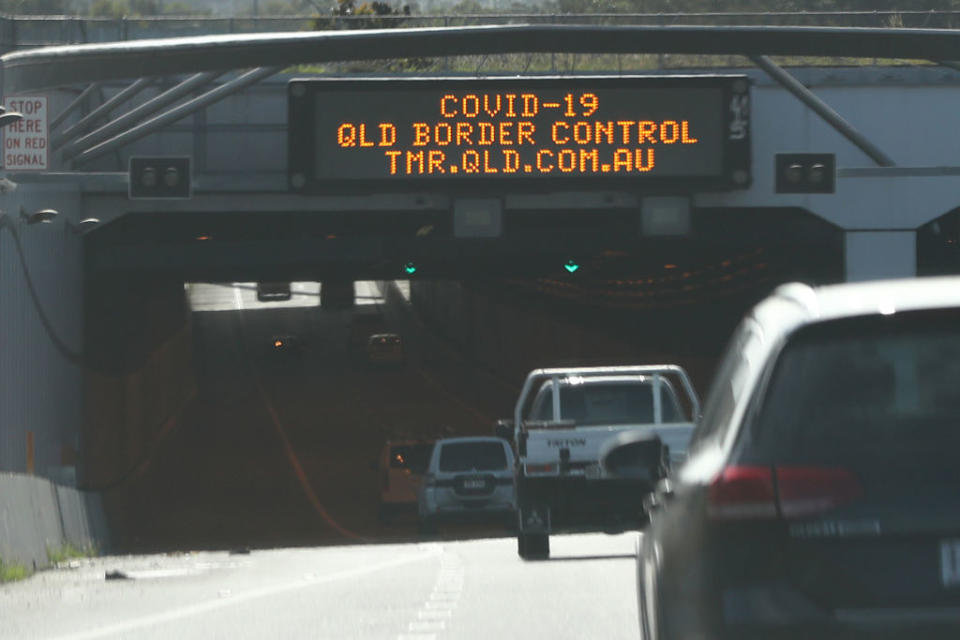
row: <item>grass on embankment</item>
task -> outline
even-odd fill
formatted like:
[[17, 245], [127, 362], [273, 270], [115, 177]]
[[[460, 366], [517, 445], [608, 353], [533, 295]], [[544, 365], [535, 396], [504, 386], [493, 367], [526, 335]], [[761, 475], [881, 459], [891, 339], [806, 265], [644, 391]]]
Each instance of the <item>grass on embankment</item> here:
[[21, 580], [29, 577], [30, 573], [28, 569], [25, 566], [17, 564], [6, 564], [1, 557], [0, 560], [0, 584]]
[[47, 548], [47, 554], [50, 562], [53, 566], [73, 559], [88, 558], [98, 555], [97, 550], [94, 546], [77, 547], [70, 543], [66, 543], [64, 546], [56, 548]]
[[[47, 553], [50, 564], [54, 566], [70, 560], [93, 557], [98, 554], [96, 547], [92, 546], [86, 547], [78, 547], [68, 543], [61, 547], [47, 549]], [[22, 564], [8, 564], [0, 557], [0, 584], [18, 581], [30, 577], [32, 571]]]

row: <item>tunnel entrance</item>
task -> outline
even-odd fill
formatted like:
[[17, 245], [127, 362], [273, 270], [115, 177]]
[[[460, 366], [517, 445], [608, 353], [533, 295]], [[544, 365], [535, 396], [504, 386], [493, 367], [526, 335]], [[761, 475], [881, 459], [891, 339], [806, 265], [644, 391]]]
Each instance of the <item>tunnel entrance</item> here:
[[[151, 327], [179, 317], [178, 334], [189, 336], [189, 359], [144, 357], [145, 370], [133, 370], [141, 395], [130, 395], [131, 381], [122, 386], [122, 401], [154, 408], [152, 426], [140, 431], [138, 452], [112, 471], [120, 480], [102, 477], [121, 549], [142, 550], [288, 545], [409, 539], [417, 537], [416, 516], [409, 512], [385, 522], [378, 511], [384, 489], [383, 452], [387, 443], [430, 440], [447, 435], [491, 435], [495, 420], [509, 415], [524, 374], [533, 367], [608, 364], [680, 363], [690, 371], [700, 392], [705, 392], [718, 355], [730, 331], [749, 306], [785, 281], [834, 282], [843, 278], [842, 232], [803, 210], [695, 210], [687, 236], [648, 238], [638, 234], [636, 216], [607, 211], [589, 217], [560, 212], [545, 232], [541, 213], [512, 217], [503, 228], [507, 244], [463, 255], [470, 269], [445, 269], [457, 260], [432, 248], [416, 255], [417, 273], [406, 279], [363, 280], [364, 268], [350, 278], [352, 261], [286, 264], [278, 248], [302, 231], [278, 230], [257, 240], [253, 230], [231, 232], [187, 220], [147, 242], [149, 225], [132, 219], [99, 238], [91, 234], [88, 279], [112, 283], [90, 299], [88, 351], [101, 351], [111, 340], [123, 343], [170, 335]], [[402, 339], [403, 361], [384, 363], [371, 358], [367, 338], [385, 332]], [[291, 282], [289, 300], [258, 300], [257, 280]], [[423, 241], [423, 218], [374, 241], [397, 249], [383, 238]], [[340, 227], [321, 242], [361, 246]], [[451, 535], [503, 534], [501, 523], [492, 528], [453, 529]], [[122, 416], [110, 423], [117, 441], [132, 440]], [[355, 280], [353, 305], [344, 303], [344, 282]], [[323, 305], [325, 286], [337, 291], [336, 304]], [[157, 399], [173, 397], [183, 400], [175, 412]], [[116, 310], [140, 299], [137, 314]], [[532, 256], [513, 252], [522, 246], [540, 247]], [[497, 259], [515, 267], [486, 270]], [[221, 263], [196, 261], [206, 251]], [[257, 257], [233, 272], [228, 265]], [[131, 269], [139, 252], [149, 257]], [[425, 236], [445, 232], [436, 225]]]
[[960, 273], [960, 209], [956, 209], [945, 214], [923, 226], [917, 231], [917, 276], [951, 275]]

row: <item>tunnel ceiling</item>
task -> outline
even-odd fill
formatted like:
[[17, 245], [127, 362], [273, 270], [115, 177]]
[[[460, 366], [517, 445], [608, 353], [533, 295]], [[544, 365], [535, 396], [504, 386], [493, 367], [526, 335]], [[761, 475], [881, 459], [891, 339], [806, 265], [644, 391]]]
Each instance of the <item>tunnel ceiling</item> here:
[[312, 213], [308, 212], [214, 213], [130, 213], [86, 236], [88, 271], [145, 274], [184, 280], [319, 280], [332, 278], [391, 279], [411, 276], [440, 279], [541, 278], [541, 290], [555, 278], [558, 292], [583, 282], [602, 283], [611, 290], [658, 287], [680, 290], [694, 282], [705, 288], [723, 289], [731, 279], [712, 278], [711, 272], [733, 266], [738, 286], [775, 276], [789, 264], [791, 271], [815, 281], [830, 281], [842, 254], [842, 235], [836, 228], [803, 211], [794, 209], [733, 210], [705, 209], [693, 211], [689, 236], [642, 237], [636, 213], [622, 210], [505, 212], [501, 237], [488, 239], [456, 239], [447, 211]]

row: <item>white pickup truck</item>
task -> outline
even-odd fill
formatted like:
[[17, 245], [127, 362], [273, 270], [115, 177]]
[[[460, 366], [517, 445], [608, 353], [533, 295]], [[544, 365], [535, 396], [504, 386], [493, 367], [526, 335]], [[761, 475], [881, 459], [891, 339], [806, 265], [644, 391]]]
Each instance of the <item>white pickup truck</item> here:
[[[665, 475], [671, 463], [683, 458], [701, 406], [686, 371], [676, 365], [662, 365], [533, 370], [528, 376], [516, 404], [513, 421], [500, 421], [497, 432], [512, 438], [517, 456], [515, 469], [518, 503], [518, 553], [524, 560], [549, 557], [549, 534], [567, 531], [621, 531], [645, 523], [643, 499]], [[683, 403], [677, 393], [677, 383], [687, 398]]]

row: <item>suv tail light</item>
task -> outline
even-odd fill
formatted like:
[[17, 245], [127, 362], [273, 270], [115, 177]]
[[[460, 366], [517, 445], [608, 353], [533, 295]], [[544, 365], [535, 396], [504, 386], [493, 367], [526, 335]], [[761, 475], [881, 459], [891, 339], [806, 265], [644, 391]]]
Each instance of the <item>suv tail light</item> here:
[[772, 468], [755, 466], [734, 466], [725, 468], [709, 487], [708, 500], [708, 513], [712, 518], [729, 520], [774, 518], [777, 514], [776, 499]]
[[797, 518], [810, 516], [827, 511], [860, 498], [863, 494], [863, 488], [857, 477], [850, 471], [840, 468], [800, 467], [777, 467], [777, 485], [779, 496], [781, 513], [786, 518]]
[[805, 466], [732, 466], [725, 469], [710, 485], [708, 495], [708, 513], [711, 518], [725, 520], [769, 519], [780, 517], [789, 519], [813, 516], [858, 499], [863, 493], [862, 485], [854, 474], [846, 469]]

